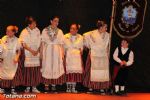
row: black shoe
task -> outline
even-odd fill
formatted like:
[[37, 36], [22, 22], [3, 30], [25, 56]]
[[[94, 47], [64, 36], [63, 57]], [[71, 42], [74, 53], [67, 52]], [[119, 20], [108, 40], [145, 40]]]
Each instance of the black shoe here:
[[48, 93], [49, 91], [49, 86], [45, 86], [44, 91], [44, 93]]
[[121, 95], [127, 95], [126, 91], [120, 91]]
[[102, 95], [106, 95], [106, 90], [100, 90], [100, 94]]
[[52, 86], [51, 88], [51, 92], [57, 94], [58, 93], [58, 89], [57, 91], [56, 86]]
[[93, 89], [88, 89], [87, 93], [89, 94], [93, 93]]
[[114, 93], [116, 94], [114, 95], [120, 96], [123, 94], [119, 91]]

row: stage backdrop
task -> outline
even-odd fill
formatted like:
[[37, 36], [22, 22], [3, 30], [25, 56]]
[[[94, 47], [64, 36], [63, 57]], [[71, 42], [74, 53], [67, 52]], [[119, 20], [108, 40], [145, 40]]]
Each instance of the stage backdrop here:
[[[79, 33], [83, 34], [85, 32], [95, 29], [97, 19], [103, 19], [107, 21], [107, 22], [109, 26], [112, 7], [112, 0], [0, 0], [0, 36], [1, 38], [5, 34], [5, 30], [6, 26], [11, 24], [16, 25], [19, 27], [19, 32], [17, 36], [19, 35], [21, 30], [25, 27], [24, 21], [25, 17], [31, 15], [37, 18], [38, 24], [38, 26], [41, 30], [49, 24], [49, 19], [51, 15], [59, 15], [61, 18], [59, 27], [64, 31], [64, 33], [68, 32], [70, 23], [75, 22], [81, 24], [81, 28], [79, 32]], [[133, 66], [130, 71], [128, 80], [129, 82], [129, 86], [130, 90], [139, 91], [150, 91], [150, 58], [149, 60], [150, 54], [150, 46], [149, 42], [150, 38], [150, 12], [150, 1], [148, 0], [148, 4], [146, 16], [144, 26], [144, 28], [141, 34], [133, 40], [132, 46], [135, 54], [135, 61]], [[116, 47], [120, 42], [120, 37], [113, 31], [112, 39], [111, 58], [111, 62], [112, 60], [112, 54]], [[114, 68], [113, 67], [111, 63], [110, 69]]]

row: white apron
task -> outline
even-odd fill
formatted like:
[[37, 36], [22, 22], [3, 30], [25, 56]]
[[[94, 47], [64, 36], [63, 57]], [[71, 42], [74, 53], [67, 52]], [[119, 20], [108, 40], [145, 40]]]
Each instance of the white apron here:
[[70, 32], [69, 34], [66, 34], [65, 37], [65, 41], [66, 57], [66, 72], [67, 74], [72, 73], [81, 73], [83, 72], [82, 65], [81, 52], [83, 48], [83, 40], [82, 36], [78, 34], [75, 36], [71, 36]]
[[[37, 51], [40, 46], [41, 39], [40, 34], [40, 32], [38, 28], [36, 28], [32, 30], [31, 29], [27, 27], [28, 28], [26, 28], [22, 31], [20, 36], [20, 40], [22, 43], [26, 43], [27, 45], [28, 46], [33, 50]], [[24, 61], [25, 67], [36, 67], [40, 66], [40, 55], [38, 54], [37, 56], [33, 56], [32, 53], [27, 50], [25, 50], [25, 63]]]
[[42, 66], [41, 73], [42, 71], [42, 76], [47, 79], [57, 79], [64, 74], [65, 70], [64, 72], [63, 60], [62, 58], [63, 58], [62, 48], [64, 36], [63, 37], [63, 32], [59, 29], [58, 28], [56, 32], [52, 31], [51, 32], [50, 26], [46, 28], [45, 28], [42, 33], [42, 42], [44, 43], [43, 47], [43, 51]]
[[109, 81], [109, 65], [108, 52], [109, 38], [109, 34], [107, 33], [101, 33], [101, 34], [97, 31], [99, 30], [94, 30], [94, 32], [93, 30], [87, 39], [89, 40], [86, 40], [90, 43], [87, 43], [91, 46], [89, 46], [91, 51], [90, 50], [91, 54], [90, 56], [91, 58], [91, 73], [90, 77], [91, 81], [96, 82], [104, 82]]
[[14, 77], [16, 73], [18, 67], [18, 63], [16, 64], [14, 64], [13, 60], [14, 60], [16, 53], [16, 51], [18, 47], [18, 38], [14, 37], [11, 39], [10, 39], [6, 36], [5, 35], [2, 39], [2, 48], [3, 46], [2, 54], [3, 62], [1, 63], [0, 76], [1, 79], [9, 80], [13, 80]]

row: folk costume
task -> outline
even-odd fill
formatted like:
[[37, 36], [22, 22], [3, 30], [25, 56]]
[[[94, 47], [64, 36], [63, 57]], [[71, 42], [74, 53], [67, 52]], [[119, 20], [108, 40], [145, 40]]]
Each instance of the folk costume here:
[[[56, 90], [55, 86], [58, 85], [63, 85], [61, 84], [65, 83], [65, 72], [63, 58], [64, 60], [64, 47], [63, 49], [64, 41], [64, 36], [62, 30], [58, 28], [53, 29], [51, 26], [46, 27], [44, 30], [43, 30], [41, 38], [42, 38], [42, 67], [41, 71], [43, 79], [43, 83], [44, 83], [46, 87], [51, 84], [52, 86], [52, 90]], [[45, 89], [48, 90], [47, 88]]]
[[[125, 94], [125, 87], [127, 83], [128, 76], [128, 72], [130, 67], [133, 63], [134, 61], [134, 56], [133, 51], [129, 48], [117, 47], [113, 55], [114, 61], [115, 61], [114, 70], [114, 76], [113, 76], [115, 87], [115, 92], [117, 93], [122, 92], [122, 93], [124, 92]], [[126, 65], [121, 66], [120, 64], [122, 61], [126, 61]], [[119, 89], [120, 87], [120, 91]]]
[[16, 62], [15, 64], [15, 59], [19, 59], [20, 51], [20, 48], [21, 46], [19, 42], [17, 37], [13, 36], [14, 37], [10, 37], [6, 35], [7, 36], [4, 36], [1, 40], [0, 53], [1, 53], [0, 57], [1, 61], [0, 64], [1, 62], [0, 68], [1, 66], [0, 71], [0, 77], [1, 81], [0, 84], [1, 88], [12, 88], [11, 91], [13, 93], [15, 93], [15, 91], [14, 87], [21, 85], [22, 76], [21, 65], [22, 67], [20, 59], [17, 64]]
[[108, 51], [109, 39], [109, 35], [106, 31], [106, 33], [101, 33], [97, 30], [93, 30], [93, 31], [88, 32], [84, 34], [84, 43], [87, 48], [89, 48], [89, 53], [86, 64], [84, 76], [84, 80], [83, 82], [84, 86], [89, 88], [91, 90], [99, 90], [108, 89], [110, 85], [109, 68], [109, 64]]
[[[32, 87], [32, 92], [39, 92], [36, 87], [41, 81], [40, 62], [40, 56], [39, 52], [36, 56], [34, 55], [29, 51], [24, 48], [23, 52], [24, 52], [22, 56], [23, 58], [24, 56], [24, 61], [23, 76], [23, 85], [27, 87], [25, 91], [25, 92], [29, 92], [30, 91], [30, 87]], [[41, 41], [40, 31], [37, 27], [33, 29], [31, 29], [28, 27], [27, 27], [21, 32], [20, 36], [20, 40], [22, 44], [22, 45], [26, 45], [30, 48], [35, 51], [38, 51], [40, 47]]]
[[65, 58], [66, 72], [66, 76], [67, 88], [67, 92], [78, 92], [75, 89], [77, 81], [78, 82], [82, 82], [83, 74], [83, 66], [82, 59], [83, 43], [83, 38], [80, 34], [72, 35], [70, 34], [72, 33], [69, 33], [65, 35], [65, 56], [66, 60]]

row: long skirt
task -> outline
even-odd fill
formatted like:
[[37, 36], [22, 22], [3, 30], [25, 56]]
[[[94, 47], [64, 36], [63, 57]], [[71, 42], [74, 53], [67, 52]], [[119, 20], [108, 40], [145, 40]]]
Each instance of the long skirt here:
[[[128, 78], [128, 70], [130, 69], [126, 68], [120, 68], [120, 66], [115, 66], [114, 70], [115, 77], [114, 75], [115, 79], [114, 77], [114, 84], [117, 85], [125, 86]], [[116, 69], [118, 68], [118, 71], [115, 70]]]
[[40, 84], [41, 82], [41, 71], [40, 73], [41, 66], [28, 67], [24, 66], [25, 56], [25, 52], [23, 48], [21, 51], [22, 64], [23, 68], [22, 67], [23, 78], [22, 85], [27, 86], [36, 86]]
[[[65, 83], [66, 83], [66, 74], [64, 72], [64, 74], [59, 77], [60, 78], [54, 79], [49, 79], [42, 77], [42, 83], [46, 85], [61, 85]], [[65, 66], [65, 61], [63, 61], [63, 65]], [[64, 70], [67, 70], [65, 68], [64, 66]]]
[[62, 76], [61, 76], [57, 79], [47, 79], [43, 77], [42, 78], [42, 83], [47, 85], [51, 84], [56, 85], [61, 85], [65, 83], [66, 82], [66, 78], [64, 73]]
[[13, 80], [8, 80], [2, 79], [0, 82], [1, 89], [2, 88], [6, 88], [15, 87], [21, 85], [22, 85], [22, 77], [23, 79], [22, 72], [22, 59], [20, 59], [18, 63], [18, 67], [15, 75]]
[[70, 74], [66, 74], [66, 82], [82, 82], [83, 78], [83, 74], [77, 73], [68, 73]]
[[[84, 64], [83, 64], [82, 60], [81, 60], [81, 64], [82, 64], [82, 73], [68, 73], [68, 74], [66, 74], [66, 82], [82, 82], [83, 81]], [[66, 58], [65, 57], [64, 66], [66, 66]], [[66, 72], [66, 67], [65, 67], [65, 72]], [[81, 56], [81, 59], [82, 59], [82, 56]], [[82, 55], [82, 54], [81, 54]]]
[[[91, 65], [90, 52], [87, 58], [86, 67], [85, 66], [84, 76], [83, 85], [86, 87], [93, 89], [107, 89], [111, 86], [111, 82], [110, 81], [102, 82], [94, 82], [90, 80], [91, 69]], [[97, 76], [96, 75], [96, 77], [97, 77]]]
[[36, 86], [40, 84], [41, 82], [41, 76], [40, 67], [39, 66], [37, 67], [24, 67], [23, 70], [23, 85], [26, 86]]

